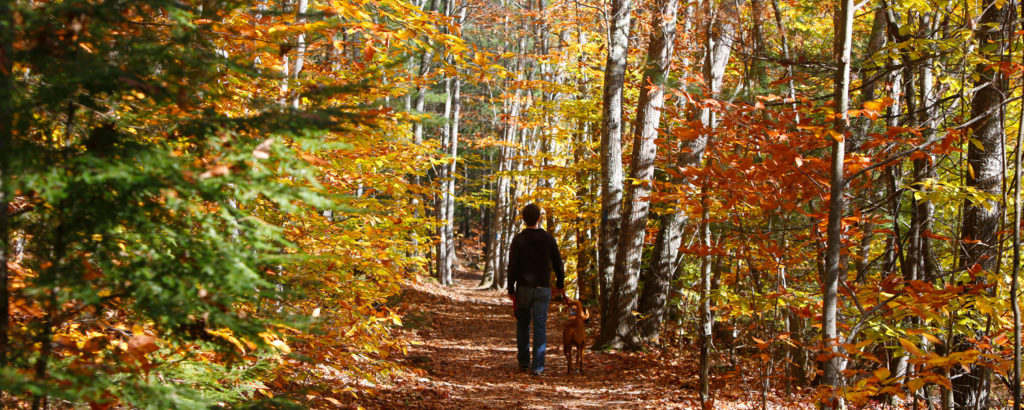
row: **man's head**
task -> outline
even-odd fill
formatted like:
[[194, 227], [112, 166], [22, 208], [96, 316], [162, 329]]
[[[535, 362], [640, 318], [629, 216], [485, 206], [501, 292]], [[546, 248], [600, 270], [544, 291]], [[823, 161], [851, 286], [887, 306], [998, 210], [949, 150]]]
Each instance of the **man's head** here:
[[524, 207], [521, 212], [522, 218], [526, 226], [531, 227], [536, 226], [540, 217], [541, 210], [538, 205], [533, 204], [529, 204]]

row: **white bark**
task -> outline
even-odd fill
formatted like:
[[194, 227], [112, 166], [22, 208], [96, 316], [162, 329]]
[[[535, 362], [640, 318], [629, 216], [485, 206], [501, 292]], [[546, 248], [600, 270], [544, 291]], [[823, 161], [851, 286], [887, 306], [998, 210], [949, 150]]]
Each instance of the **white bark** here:
[[845, 189], [844, 161], [846, 133], [849, 127], [849, 105], [850, 67], [854, 8], [852, 0], [841, 0], [841, 7], [836, 10], [834, 54], [837, 70], [835, 78], [835, 112], [837, 116], [834, 122], [835, 137], [832, 147], [832, 155], [830, 185], [830, 206], [828, 218], [824, 276], [822, 280], [823, 297], [822, 318], [822, 339], [830, 358], [823, 363], [824, 371], [822, 384], [832, 389], [831, 397], [823, 405], [827, 408], [841, 408], [843, 401], [839, 391], [843, 385], [841, 372], [844, 367], [837, 328], [838, 312], [838, 282], [845, 279], [846, 269], [840, 264], [842, 240], [842, 230], [841, 221], [845, 211], [844, 193]]
[[[621, 214], [623, 173], [621, 160], [622, 152], [622, 96], [625, 74], [632, 4], [631, 0], [611, 0], [608, 55], [605, 70], [602, 112], [601, 154], [601, 179], [602, 185], [598, 272], [601, 286], [600, 293], [602, 325], [598, 345], [616, 341], [614, 325], [609, 319], [609, 309], [616, 304], [611, 286], [614, 269]], [[609, 347], [622, 348], [621, 343]]]

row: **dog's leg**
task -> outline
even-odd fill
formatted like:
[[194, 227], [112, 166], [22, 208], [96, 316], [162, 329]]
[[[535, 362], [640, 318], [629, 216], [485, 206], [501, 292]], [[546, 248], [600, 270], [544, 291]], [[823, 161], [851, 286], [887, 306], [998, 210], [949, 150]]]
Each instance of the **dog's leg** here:
[[583, 361], [584, 349], [582, 346], [578, 346], [577, 349], [577, 373], [582, 374], [583, 374]]
[[573, 366], [572, 365], [572, 345], [567, 344], [563, 348], [565, 355], [566, 359], [567, 371], [566, 375], [571, 375]]

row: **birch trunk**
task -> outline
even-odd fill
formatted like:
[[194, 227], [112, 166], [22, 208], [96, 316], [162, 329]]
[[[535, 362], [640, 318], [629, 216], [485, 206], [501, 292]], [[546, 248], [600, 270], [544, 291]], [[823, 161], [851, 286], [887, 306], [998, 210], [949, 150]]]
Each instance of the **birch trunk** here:
[[[998, 198], [1003, 183], [1001, 149], [1004, 134], [1002, 109], [1008, 91], [1007, 79], [987, 63], [979, 63], [975, 68], [977, 90], [971, 101], [971, 122], [970, 129], [977, 143], [968, 144], [966, 185]], [[961, 267], [969, 271], [977, 265], [983, 271], [971, 275], [975, 283], [985, 283], [985, 272], [997, 271], [997, 233], [1002, 221], [1002, 204], [996, 200], [987, 200], [983, 203], [976, 203], [965, 199], [963, 207], [961, 242]], [[995, 0], [984, 0], [981, 5], [982, 11], [975, 35], [978, 39], [979, 51], [997, 62], [1005, 52], [1005, 42], [1009, 40], [1013, 9]], [[986, 367], [972, 364], [968, 372], [955, 372], [953, 382], [953, 406], [959, 408], [983, 408], [988, 405], [991, 373]], [[962, 351], [973, 348], [964, 335], [952, 341], [953, 351]], [[995, 50], [986, 52], [985, 47], [991, 44], [997, 45]], [[980, 316], [975, 310], [965, 314]], [[980, 330], [974, 337], [984, 337]]]
[[[421, 55], [418, 72], [419, 85], [417, 87], [417, 94], [414, 103], [414, 108], [418, 114], [423, 114], [425, 107], [425, 98], [429, 88], [427, 84], [427, 78], [430, 68], [430, 62], [433, 56], [432, 48], [428, 45]], [[413, 144], [420, 145], [423, 141], [423, 121], [415, 121], [413, 124]], [[432, 12], [437, 10], [437, 0], [430, 0], [428, 11]]]
[[[1018, 410], [1022, 409], [1021, 396], [1021, 316], [1018, 297], [1019, 293], [1019, 282], [1021, 258], [1020, 252], [1021, 242], [1021, 192], [1022, 142], [1024, 142], [1024, 110], [1021, 110], [1015, 144], [1014, 183], [1014, 212], [1013, 235], [1013, 263], [1010, 294], [1011, 308], [1013, 316], [1013, 369], [1011, 379], [1011, 393], [1013, 400], [1013, 409]], [[1021, 29], [1024, 30], [1024, 21], [1021, 21]]]
[[611, 286], [614, 270], [619, 228], [621, 216], [623, 171], [621, 162], [622, 150], [622, 96], [624, 83], [631, 16], [632, 0], [611, 0], [610, 18], [608, 38], [608, 53], [604, 75], [602, 107], [601, 157], [601, 180], [602, 184], [598, 271], [600, 282], [600, 306], [602, 322], [598, 344], [610, 343], [615, 336], [609, 316], [609, 307], [614, 305]]
[[[298, 77], [303, 68], [306, 50], [307, 47], [304, 33], [299, 33], [297, 39], [296, 57], [295, 58], [294, 67], [291, 74], [293, 82], [297, 82]], [[297, 16], [296, 23], [303, 24], [306, 22], [305, 14], [308, 9], [308, 0], [299, 0], [298, 3]], [[292, 102], [293, 108], [299, 108], [300, 100], [300, 95], [296, 92]]]
[[[712, 260], [710, 252], [705, 252], [701, 259], [700, 288], [699, 331], [698, 335], [699, 353], [699, 398], [702, 409], [707, 410], [711, 409], [713, 404], [710, 394], [710, 382], [709, 377], [712, 342], [713, 318], [711, 308], [711, 299], [710, 294], [712, 286], [712, 274], [711, 270]], [[700, 228], [700, 240], [702, 248], [706, 251], [710, 249], [712, 244], [709, 224], [710, 214], [708, 207], [708, 191], [706, 185], [702, 187], [700, 200], [702, 209]]]
[[625, 346], [633, 347], [639, 342], [636, 326], [636, 317], [631, 313], [637, 309], [637, 293], [643, 244], [645, 236], [651, 189], [657, 147], [654, 141], [658, 134], [661, 113], [665, 97], [664, 90], [669, 74], [676, 31], [676, 18], [679, 0], [661, 0], [654, 21], [650, 38], [645, 69], [640, 91], [630, 169], [630, 183], [626, 188], [622, 225], [618, 242], [618, 251], [615, 258], [612, 297], [615, 302], [609, 306], [609, 328], [615, 333], [607, 345], [617, 348]]
[[[665, 305], [670, 288], [671, 280], [678, 266], [678, 251], [681, 241], [682, 232], [686, 221], [686, 214], [681, 210], [675, 210], [660, 217], [660, 228], [656, 240], [650, 274], [644, 279], [645, 284], [639, 304], [640, 313], [649, 318], [641, 324], [640, 339], [650, 341], [656, 337], [664, 318]], [[712, 98], [717, 97], [722, 89], [726, 67], [731, 55], [737, 28], [735, 21], [737, 1], [723, 1], [715, 18], [705, 26], [704, 56], [702, 66], [706, 86]], [[678, 157], [676, 165], [677, 169], [699, 166], [709, 139], [708, 133], [700, 133], [694, 139], [682, 142], [681, 152]], [[703, 125], [710, 128], [714, 126], [710, 109], [702, 113]], [[671, 180], [674, 185], [681, 186], [689, 183], [686, 178], [676, 177]]]
[[[447, 241], [446, 263], [449, 274], [448, 283], [454, 285], [455, 265], [456, 258], [454, 233], [455, 217], [455, 204], [456, 180], [458, 161], [459, 130], [461, 118], [461, 78], [456, 77], [454, 82], [453, 110], [450, 137], [450, 159], [447, 185], [445, 193], [447, 197], [446, 206], [446, 216], [445, 220]], [[465, 12], [463, 8], [463, 20]]]
[[[450, 159], [439, 167], [437, 178], [440, 183], [441, 194], [436, 209], [438, 220], [437, 232], [438, 236], [437, 255], [437, 276], [440, 283], [445, 286], [454, 285], [454, 237], [453, 233], [454, 219], [454, 197], [456, 169], [455, 158], [457, 154], [459, 110], [460, 89], [461, 85], [457, 72], [444, 80], [446, 96], [444, 110], [445, 123], [442, 127], [442, 142], [441, 147]], [[452, 15], [454, 6], [454, 0], [446, 0], [444, 7], [444, 13], [447, 17]], [[461, 24], [465, 14], [465, 7], [456, 21]], [[449, 58], [449, 64], [454, 61]]]
[[823, 406], [827, 408], [841, 408], [843, 400], [839, 393], [843, 383], [842, 378], [843, 362], [839, 345], [839, 335], [837, 331], [838, 311], [838, 283], [845, 278], [846, 270], [841, 264], [842, 229], [841, 221], [845, 211], [844, 191], [845, 191], [844, 161], [846, 133], [849, 127], [849, 106], [850, 66], [854, 7], [851, 0], [841, 0], [841, 6], [836, 10], [835, 25], [834, 59], [837, 67], [834, 84], [835, 88], [835, 106], [836, 118], [834, 122], [835, 135], [832, 150], [830, 189], [830, 206], [828, 218], [824, 276], [822, 280], [823, 299], [822, 316], [822, 340], [827, 350], [828, 359], [823, 363], [824, 370], [822, 384], [832, 391]]
[[[437, 170], [437, 179], [441, 188], [435, 208], [436, 216], [438, 221], [437, 232], [438, 239], [436, 249], [436, 273], [439, 283], [444, 286], [450, 286], [450, 268], [448, 264], [449, 238], [447, 232], [448, 225], [447, 212], [449, 196], [448, 181], [451, 175], [448, 164], [441, 165]], [[451, 141], [451, 125], [453, 90], [453, 78], [444, 78], [445, 97], [444, 113], [445, 123], [442, 127], [441, 144], [441, 150], [450, 151]]]
[[[504, 268], [508, 251], [506, 244], [511, 242], [508, 232], [509, 219], [516, 220], [515, 212], [509, 212], [515, 201], [510, 200], [511, 192], [511, 181], [507, 173], [512, 170], [511, 158], [512, 154], [509, 145], [515, 141], [518, 130], [517, 124], [521, 110], [522, 91], [517, 88], [510, 100], [506, 100], [502, 110], [505, 118], [502, 128], [501, 144], [499, 151], [497, 185], [495, 192], [495, 201], [494, 212], [491, 224], [491, 242], [489, 248], [489, 263], [486, 268], [485, 275], [494, 279], [489, 288], [496, 289], [505, 289], [507, 276]], [[515, 81], [520, 81], [524, 80], [522, 56], [519, 56], [513, 66], [513, 70], [517, 75]], [[524, 38], [518, 38], [515, 45], [515, 51], [518, 55], [523, 52]]]
[[[792, 67], [789, 62], [790, 54], [788, 39], [788, 32], [783, 24], [783, 16], [780, 10], [779, 4], [779, 0], [772, 0], [772, 4], [776, 23], [779, 31], [783, 56], [784, 60], [786, 60], [785, 67], [785, 74], [788, 79], [788, 96], [790, 101], [792, 101], [792, 108], [796, 111], [795, 87], [793, 79], [793, 72]], [[799, 121], [799, 117], [797, 117], [797, 121]]]
[[1011, 393], [1013, 400], [1013, 409], [1021, 410], [1021, 317], [1018, 297], [1019, 291], [1019, 282], [1021, 258], [1020, 252], [1021, 240], [1021, 192], [1022, 140], [1024, 140], [1024, 110], [1022, 110], [1018, 124], [1015, 146], [1014, 181], [1014, 192], [1013, 259], [1010, 295], [1011, 308], [1013, 316], [1013, 370], [1011, 380]]

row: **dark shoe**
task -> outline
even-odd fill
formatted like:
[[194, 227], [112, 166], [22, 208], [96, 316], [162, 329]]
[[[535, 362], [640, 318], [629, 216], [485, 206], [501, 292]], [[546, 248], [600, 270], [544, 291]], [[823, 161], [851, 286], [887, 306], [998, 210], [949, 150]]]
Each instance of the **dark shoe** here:
[[528, 366], [526, 366], [520, 365], [518, 368], [520, 372], [525, 373], [529, 372], [530, 371]]
[[543, 372], [540, 372], [531, 370], [530, 373], [530, 374], [534, 376], [539, 377], [543, 376]]

